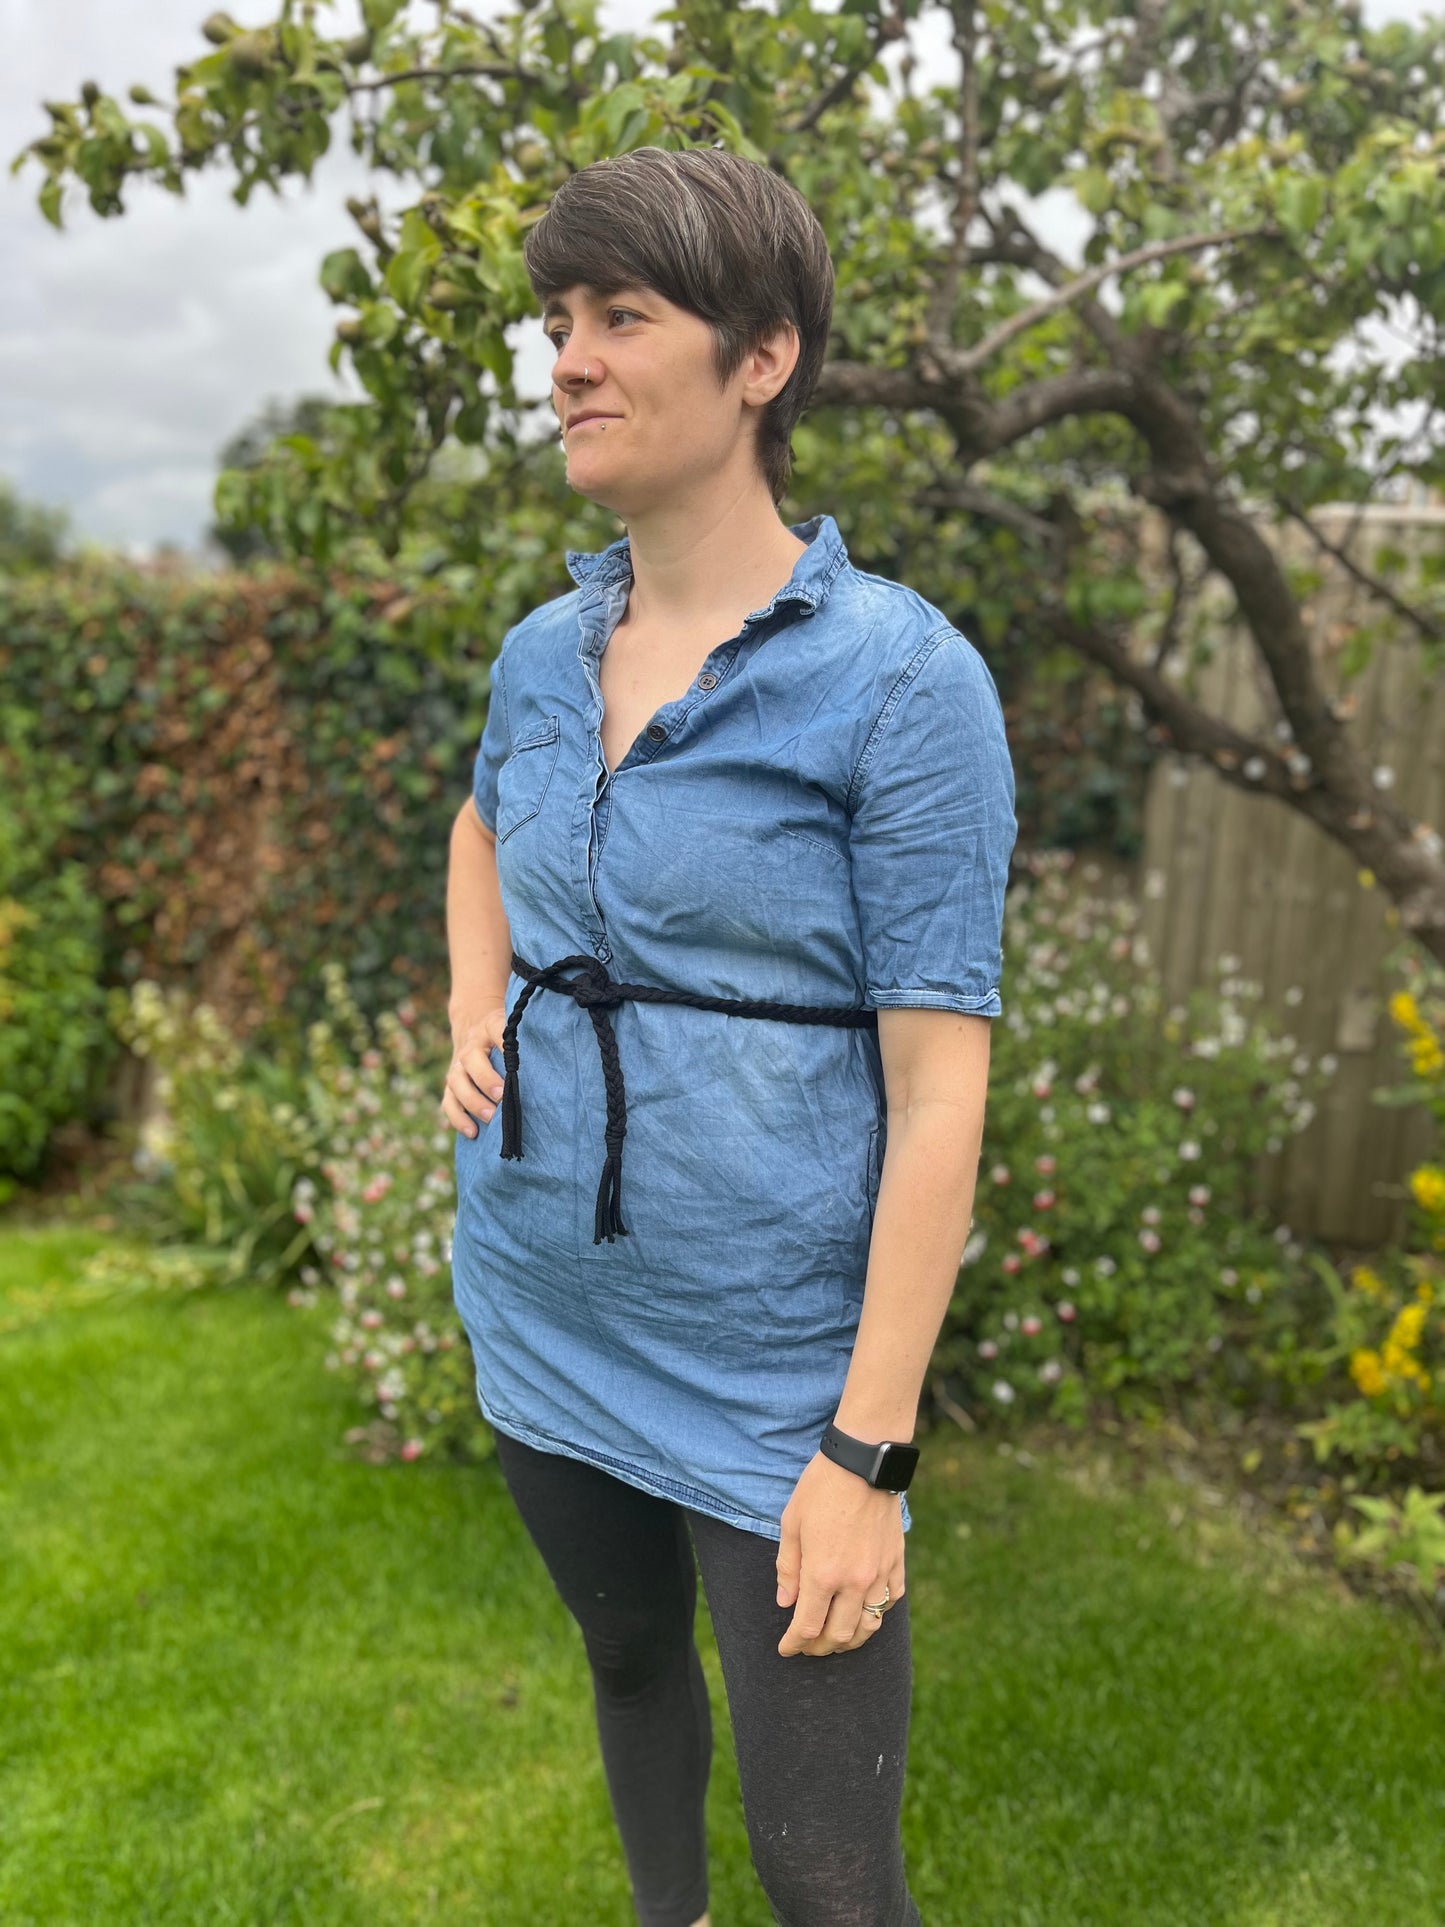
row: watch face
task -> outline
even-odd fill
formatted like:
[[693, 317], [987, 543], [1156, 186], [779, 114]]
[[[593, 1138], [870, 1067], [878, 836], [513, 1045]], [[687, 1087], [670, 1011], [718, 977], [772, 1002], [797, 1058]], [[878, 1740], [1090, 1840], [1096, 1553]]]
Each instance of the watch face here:
[[882, 1454], [874, 1482], [879, 1489], [901, 1493], [908, 1487], [920, 1456], [920, 1448], [907, 1444], [894, 1443], [886, 1446]]

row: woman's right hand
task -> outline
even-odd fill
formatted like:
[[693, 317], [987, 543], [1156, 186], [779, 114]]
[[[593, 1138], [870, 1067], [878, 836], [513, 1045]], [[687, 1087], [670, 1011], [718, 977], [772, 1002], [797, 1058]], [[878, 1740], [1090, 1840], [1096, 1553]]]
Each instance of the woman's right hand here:
[[500, 1050], [507, 1014], [504, 1004], [493, 1009], [453, 1023], [454, 1052], [446, 1077], [441, 1103], [447, 1121], [457, 1130], [469, 1136], [476, 1136], [482, 1126], [489, 1122], [502, 1095], [504, 1078], [491, 1062], [489, 1051]]

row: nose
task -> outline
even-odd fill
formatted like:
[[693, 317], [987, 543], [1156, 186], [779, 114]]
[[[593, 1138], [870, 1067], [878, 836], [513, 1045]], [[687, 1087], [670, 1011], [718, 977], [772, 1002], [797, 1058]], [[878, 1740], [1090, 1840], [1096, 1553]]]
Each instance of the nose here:
[[553, 367], [552, 378], [555, 387], [565, 396], [574, 396], [585, 389], [593, 389], [597, 386], [599, 374], [599, 357], [583, 344], [574, 349], [575, 334], [570, 334]]

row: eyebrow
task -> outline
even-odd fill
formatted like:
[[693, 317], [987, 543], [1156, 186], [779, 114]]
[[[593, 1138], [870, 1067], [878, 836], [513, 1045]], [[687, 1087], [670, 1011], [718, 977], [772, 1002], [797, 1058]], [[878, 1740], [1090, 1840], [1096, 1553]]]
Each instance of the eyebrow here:
[[[570, 311], [558, 295], [552, 295], [547, 298], [544, 304], [541, 317], [544, 323], [558, 317], [570, 318]], [[595, 290], [599, 302], [609, 300], [619, 294], [641, 292], [640, 286], [624, 283], [608, 288]]]

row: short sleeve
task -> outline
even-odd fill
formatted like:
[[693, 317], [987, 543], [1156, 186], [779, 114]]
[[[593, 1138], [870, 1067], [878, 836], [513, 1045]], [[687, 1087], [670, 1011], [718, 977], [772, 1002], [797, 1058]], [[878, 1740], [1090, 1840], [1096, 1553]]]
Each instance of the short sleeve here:
[[498, 772], [509, 752], [509, 734], [505, 698], [502, 689], [502, 656], [500, 651], [492, 666], [488, 712], [474, 764], [472, 794], [477, 813], [487, 830], [495, 835]]
[[1017, 836], [1014, 777], [998, 690], [980, 653], [955, 629], [931, 636], [893, 687], [869, 737], [853, 780], [850, 846], [854, 894], [861, 926], [867, 1007], [930, 1007], [993, 1017], [1001, 1015], [1002, 921], [1009, 862]]

